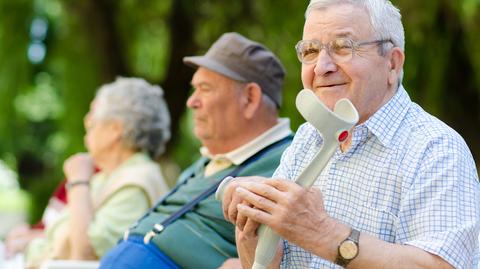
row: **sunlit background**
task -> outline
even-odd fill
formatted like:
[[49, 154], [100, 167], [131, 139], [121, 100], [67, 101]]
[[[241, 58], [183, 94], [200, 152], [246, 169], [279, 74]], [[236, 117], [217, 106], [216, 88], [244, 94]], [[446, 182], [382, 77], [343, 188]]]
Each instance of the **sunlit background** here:
[[[290, 116], [295, 130], [302, 121], [293, 104], [296, 93], [301, 89], [299, 64], [293, 47], [301, 37], [306, 1], [278, 0], [244, 0], [232, 1], [210, 0], [81, 0], [0, 0], [0, 203], [1, 225], [11, 225], [6, 220], [16, 221], [24, 219], [34, 222], [39, 218], [51, 192], [62, 178], [62, 161], [76, 151], [84, 151], [82, 119], [96, 90], [101, 84], [112, 81], [117, 76], [139, 76], [164, 87], [172, 116], [174, 137], [162, 162], [172, 185], [178, 172], [198, 156], [198, 143], [191, 134], [191, 123], [185, 109], [185, 102], [190, 90], [189, 83], [193, 70], [184, 66], [181, 60], [183, 56], [203, 53], [225, 31], [236, 31], [261, 42], [278, 54], [287, 70], [282, 116]], [[480, 156], [480, 97], [480, 15], [480, 0], [400, 0], [393, 2], [401, 9], [406, 30], [406, 63], [404, 84], [413, 99], [454, 128], [464, 137], [478, 163]]]

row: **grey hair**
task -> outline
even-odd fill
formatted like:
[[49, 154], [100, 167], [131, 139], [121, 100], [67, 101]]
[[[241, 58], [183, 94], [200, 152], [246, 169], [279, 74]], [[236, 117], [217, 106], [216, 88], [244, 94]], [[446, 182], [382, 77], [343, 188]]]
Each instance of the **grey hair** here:
[[[263, 106], [268, 112], [276, 115], [277, 113], [278, 115], [278, 105], [274, 102], [272, 98], [263, 92], [263, 89], [262, 92], [262, 99], [261, 101]], [[238, 90], [239, 91], [243, 89], [249, 82], [244, 82], [233, 80], [232, 80], [234, 83], [234, 88]]]
[[[399, 9], [392, 4], [390, 0], [311, 0], [305, 13], [306, 19], [311, 11], [320, 9], [337, 4], [346, 3], [364, 8], [367, 13], [370, 17], [370, 21], [374, 32], [375, 38], [381, 40], [391, 40], [394, 46], [399, 48], [403, 51], [405, 51], [405, 37], [404, 28], [401, 19], [401, 15]], [[381, 49], [381, 53], [383, 53], [389, 49], [387, 49], [388, 43], [384, 43]], [[403, 78], [403, 69], [399, 76], [399, 85]]]
[[101, 120], [117, 120], [123, 123], [123, 141], [126, 146], [135, 150], [148, 153], [151, 158], [156, 159], [164, 152], [166, 143], [170, 138], [170, 114], [166, 103], [163, 97], [163, 90], [158, 86], [152, 85], [140, 78], [125, 78], [119, 77], [112, 83], [101, 86], [96, 95], [95, 100], [95, 108], [92, 115], [93, 118]]

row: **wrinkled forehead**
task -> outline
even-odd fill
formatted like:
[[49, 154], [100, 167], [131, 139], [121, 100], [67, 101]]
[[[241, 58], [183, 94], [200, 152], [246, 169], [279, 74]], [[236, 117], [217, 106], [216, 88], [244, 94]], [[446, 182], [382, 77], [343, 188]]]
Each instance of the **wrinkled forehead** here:
[[94, 112], [97, 106], [98, 101], [95, 99], [90, 103], [90, 104], [89, 108], [91, 112]]
[[89, 110], [84, 117], [84, 126], [87, 127], [91, 125], [92, 121], [93, 114], [95, 110], [96, 105], [96, 101], [94, 100], [90, 103]]
[[89, 106], [89, 110], [87, 114], [89, 117], [93, 117], [97, 115], [99, 113], [98, 109], [101, 102], [101, 99], [99, 95], [97, 95], [94, 100], [92, 100]]
[[204, 86], [212, 87], [216, 85], [228, 85], [232, 84], [233, 85], [236, 80], [234, 80], [226, 76], [214, 71], [204, 67], [199, 67], [194, 74], [191, 81], [191, 84], [193, 87]]
[[370, 17], [366, 10], [360, 6], [347, 3], [343, 3], [339, 4], [334, 4], [324, 7], [312, 9], [308, 14], [304, 25], [303, 40], [318, 39], [323, 42], [325, 42], [338, 37], [349, 37], [355, 39], [369, 38], [369, 37], [373, 36], [373, 29], [371, 24]]

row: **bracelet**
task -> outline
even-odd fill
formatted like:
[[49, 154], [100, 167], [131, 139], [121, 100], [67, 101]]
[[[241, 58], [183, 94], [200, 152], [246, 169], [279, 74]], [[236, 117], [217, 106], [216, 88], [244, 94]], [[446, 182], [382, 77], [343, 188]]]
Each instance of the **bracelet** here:
[[74, 180], [76, 181], [68, 182], [66, 184], [66, 189], [69, 190], [76, 186], [84, 185], [85, 186], [89, 186], [89, 180]]

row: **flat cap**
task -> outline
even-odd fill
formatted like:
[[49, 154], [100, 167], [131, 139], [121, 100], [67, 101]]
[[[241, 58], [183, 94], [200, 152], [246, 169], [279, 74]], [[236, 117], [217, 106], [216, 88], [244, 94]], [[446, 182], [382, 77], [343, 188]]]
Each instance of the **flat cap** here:
[[263, 93], [270, 97], [279, 108], [282, 102], [282, 90], [285, 71], [279, 59], [269, 50], [261, 44], [251, 40], [237, 33], [224, 33], [209, 49], [204, 56], [191, 56], [183, 58], [183, 62], [188, 65], [196, 68], [200, 66], [221, 74], [234, 80], [242, 82], [256, 82], [261, 88]]

